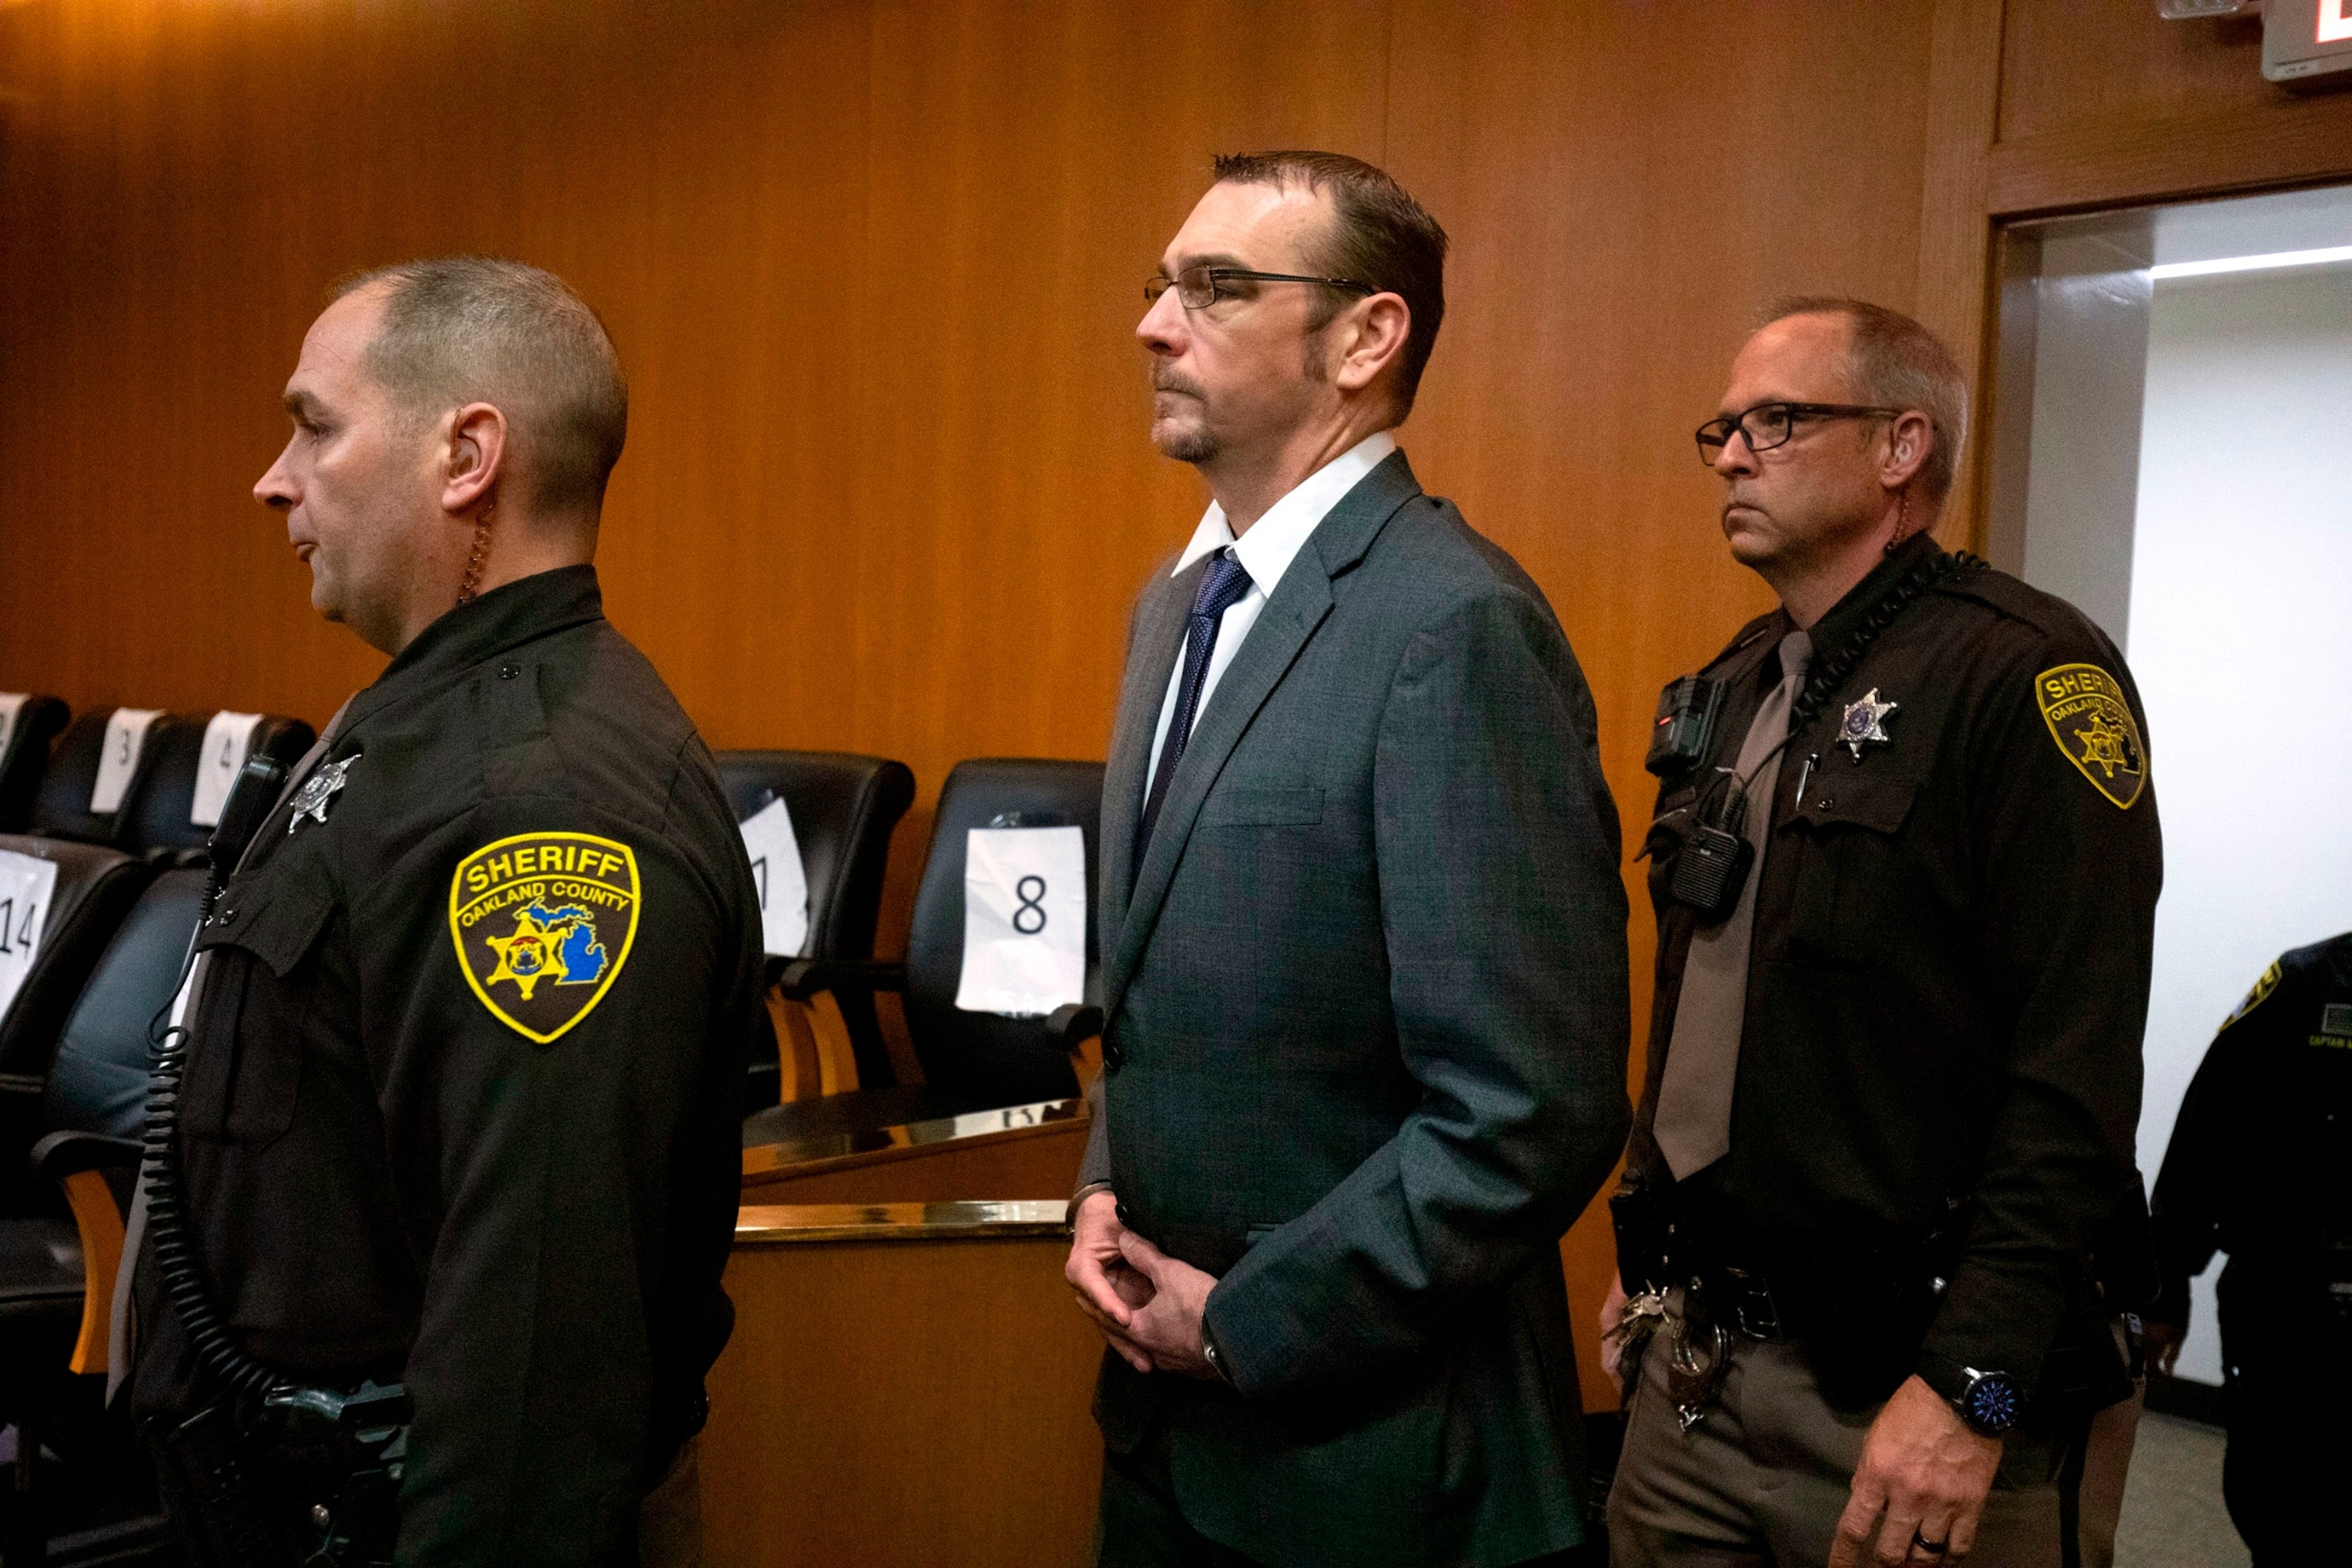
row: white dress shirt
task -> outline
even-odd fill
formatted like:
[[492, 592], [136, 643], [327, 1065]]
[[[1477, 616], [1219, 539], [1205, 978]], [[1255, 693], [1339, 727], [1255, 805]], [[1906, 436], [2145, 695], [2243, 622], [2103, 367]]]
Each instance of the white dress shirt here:
[[[1277, 501], [1237, 541], [1219, 503], [1213, 500], [1173, 570], [1178, 575], [1207, 555], [1231, 545], [1252, 584], [1245, 595], [1223, 612], [1193, 718], [1195, 730], [1214, 690], [1295, 557], [1333, 507], [1397, 448], [1392, 435], [1384, 430], [1370, 437], [1313, 473]], [[1179, 697], [1186, 658], [1180, 647], [1154, 731], [1144, 786], [1148, 800]]]

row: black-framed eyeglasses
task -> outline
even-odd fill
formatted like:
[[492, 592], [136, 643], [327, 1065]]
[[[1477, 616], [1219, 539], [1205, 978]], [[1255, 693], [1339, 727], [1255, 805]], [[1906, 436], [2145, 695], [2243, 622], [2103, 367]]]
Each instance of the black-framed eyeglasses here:
[[1906, 410], [1886, 407], [1789, 402], [1769, 402], [1755, 405], [1734, 416], [1718, 418], [1701, 426], [1695, 434], [1702, 462], [1712, 468], [1735, 432], [1744, 437], [1751, 453], [1760, 453], [1786, 444], [1805, 421], [1841, 418], [1897, 417]]
[[1233, 297], [1233, 291], [1223, 285], [1238, 281], [1307, 283], [1339, 289], [1369, 296], [1381, 291], [1371, 285], [1349, 279], [1289, 274], [1202, 265], [1181, 269], [1173, 279], [1155, 275], [1143, 285], [1147, 301], [1155, 303], [1171, 286], [1176, 289], [1181, 305], [1191, 310], [1205, 309], [1222, 298]]

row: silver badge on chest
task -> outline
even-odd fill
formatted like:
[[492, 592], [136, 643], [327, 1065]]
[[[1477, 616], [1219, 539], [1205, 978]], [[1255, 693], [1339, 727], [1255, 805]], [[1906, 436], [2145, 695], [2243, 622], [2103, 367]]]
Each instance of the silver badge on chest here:
[[1884, 721], [1897, 710], [1899, 703], [1880, 700], [1880, 690], [1874, 687], [1865, 696], [1845, 707], [1835, 743], [1846, 746], [1857, 765], [1863, 760], [1863, 747], [1866, 744], [1887, 745], [1892, 742], [1883, 728]]
[[346, 785], [348, 772], [362, 757], [356, 752], [338, 762], [322, 763], [309, 775], [293, 796], [289, 829], [289, 836], [307, 819], [324, 825], [331, 803]]

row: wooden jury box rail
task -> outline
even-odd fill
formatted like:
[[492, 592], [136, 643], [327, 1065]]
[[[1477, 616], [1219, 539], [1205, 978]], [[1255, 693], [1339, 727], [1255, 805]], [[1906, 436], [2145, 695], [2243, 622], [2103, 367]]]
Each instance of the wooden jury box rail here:
[[1010, 1108], [853, 1134], [835, 1134], [748, 1147], [743, 1151], [742, 1202], [747, 1205], [934, 1202], [950, 1200], [1066, 1199], [1074, 1187], [1088, 1125], [1082, 1100], [1071, 1100]]

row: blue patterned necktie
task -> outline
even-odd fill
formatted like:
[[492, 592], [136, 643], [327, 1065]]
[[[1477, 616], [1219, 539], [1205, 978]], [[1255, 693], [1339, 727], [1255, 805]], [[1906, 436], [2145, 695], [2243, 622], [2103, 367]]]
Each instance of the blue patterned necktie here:
[[1251, 577], [1228, 547], [1209, 560], [1198, 585], [1188, 618], [1182, 672], [1176, 704], [1138, 826], [1134, 863], [1139, 866], [1178, 763], [1185, 750], [1199, 710], [1203, 688], [1223, 613], [1245, 596], [1252, 585]]

